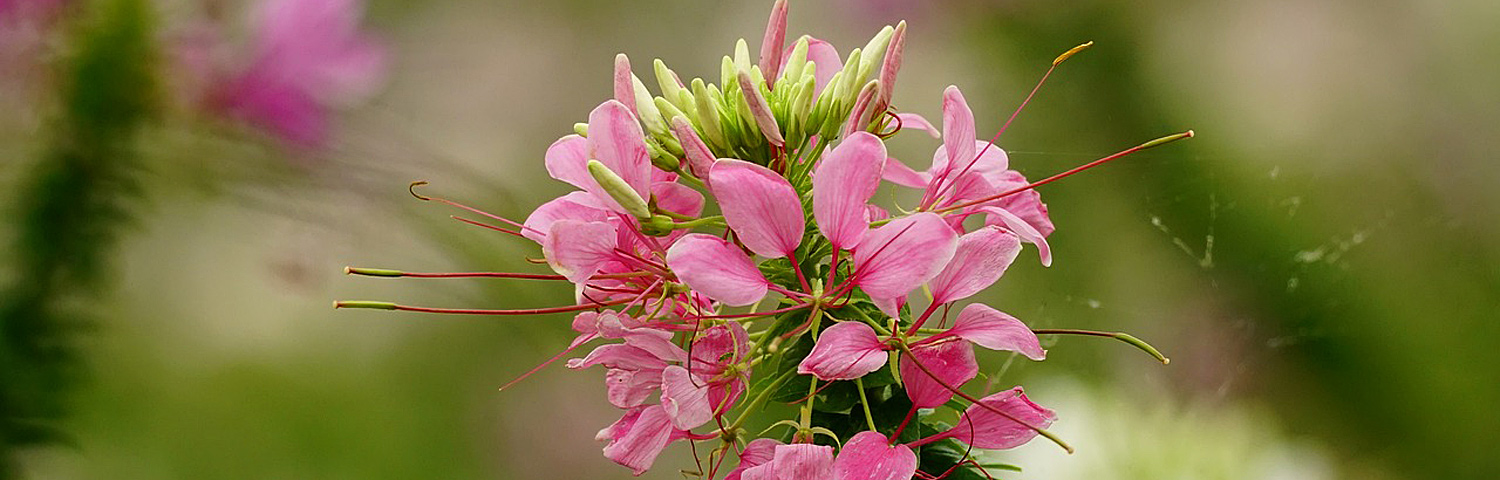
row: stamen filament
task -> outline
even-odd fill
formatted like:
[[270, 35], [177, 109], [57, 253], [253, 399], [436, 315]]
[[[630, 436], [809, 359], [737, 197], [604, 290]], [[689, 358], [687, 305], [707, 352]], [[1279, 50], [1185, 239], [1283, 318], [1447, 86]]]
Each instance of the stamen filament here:
[[992, 196], [947, 207], [934, 211], [940, 214], [993, 201], [1047, 184], [1131, 154], [1140, 151], [1152, 148], [1186, 138], [1190, 138], [1195, 135], [1192, 129], [1188, 131], [1159, 138], [1074, 168], [1039, 181]]
[[1033, 333], [1038, 334], [1066, 334], [1103, 337], [1116, 339], [1133, 346], [1147, 353], [1160, 362], [1165, 365], [1170, 363], [1170, 359], [1166, 357], [1155, 348], [1144, 341], [1132, 335], [1122, 332], [1108, 332], [1073, 329], [1033, 329]]
[[534, 309], [499, 310], [483, 309], [460, 309], [411, 306], [387, 302], [369, 301], [334, 301], [334, 308], [354, 308], [407, 311], [428, 313], [472, 315], [531, 315], [589, 310], [626, 303], [630, 300], [615, 300], [596, 303]]

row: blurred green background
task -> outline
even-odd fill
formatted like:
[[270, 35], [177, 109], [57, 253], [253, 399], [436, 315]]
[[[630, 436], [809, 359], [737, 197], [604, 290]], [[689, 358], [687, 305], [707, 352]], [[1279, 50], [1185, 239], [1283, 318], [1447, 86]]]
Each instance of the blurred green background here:
[[[514, 219], [569, 188], [547, 178], [541, 159], [546, 147], [610, 94], [611, 57], [625, 51], [641, 69], [657, 56], [683, 75], [712, 77], [736, 38], [759, 39], [770, 1], [370, 1], [364, 24], [390, 49], [387, 80], [373, 99], [339, 111], [331, 144], [317, 152], [293, 151], [252, 130], [189, 112], [176, 103], [165, 53], [186, 20], [209, 10], [233, 17], [248, 3], [160, 1], [133, 10], [107, 0], [71, 4], [60, 32], [23, 68], [9, 62], [0, 89], [0, 240], [4, 240], [5, 336], [11, 343], [48, 315], [67, 325], [47, 333], [63, 343], [33, 349], [72, 367], [40, 380], [11, 344], [2, 356], [8, 386], [29, 385], [60, 401], [40, 414], [61, 442], [45, 448], [11, 435], [0, 475], [42, 479], [626, 478], [630, 474], [602, 457], [593, 435], [619, 415], [604, 399], [601, 373], [553, 367], [502, 393], [495, 389], [567, 346], [569, 317], [463, 318], [330, 309], [332, 299], [379, 299], [419, 305], [520, 308], [567, 304], [570, 288], [518, 282], [344, 278], [344, 265], [424, 270], [541, 271], [534, 245], [450, 221], [451, 210], [410, 198], [407, 183], [429, 179], [433, 191]], [[977, 114], [980, 132], [994, 132], [1058, 53], [1089, 39], [1097, 45], [1065, 63], [1001, 141], [1015, 167], [1035, 179], [1164, 134], [1194, 128], [1199, 136], [1043, 188], [1056, 225], [1053, 268], [1041, 268], [1028, 251], [984, 300], [1037, 327], [1125, 330], [1152, 342], [1174, 360], [1164, 367], [1121, 345], [1087, 338], [1060, 338], [1039, 365], [982, 355], [985, 366], [1060, 413], [1056, 430], [1079, 449], [1071, 457], [1040, 441], [993, 457], [1025, 467], [1016, 479], [1293, 479], [1500, 478], [1500, 413], [1500, 142], [1500, 4], [1482, 0], [1121, 2], [793, 0], [790, 28], [853, 49], [884, 25], [906, 18], [911, 26], [895, 106], [937, 118], [942, 87], [960, 85]], [[923, 166], [935, 142], [910, 132], [892, 141], [893, 153], [911, 165]], [[676, 478], [692, 459], [681, 444], [672, 446], [646, 478]], [[61, 305], [41, 312], [15, 308], [29, 294]]]

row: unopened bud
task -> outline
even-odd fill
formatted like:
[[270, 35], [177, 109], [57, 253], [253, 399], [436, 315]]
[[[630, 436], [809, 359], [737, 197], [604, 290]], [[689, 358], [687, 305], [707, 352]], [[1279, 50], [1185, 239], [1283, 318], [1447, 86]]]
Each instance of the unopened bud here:
[[699, 127], [708, 140], [721, 147], [729, 145], [723, 132], [718, 109], [716, 103], [705, 83], [700, 78], [696, 78], [691, 82], [692, 94], [696, 102], [695, 108], [699, 121]]
[[580, 122], [581, 123], [575, 123], [573, 127], [575, 133], [583, 137], [587, 137], [588, 133], [588, 124]]
[[622, 178], [598, 160], [590, 160], [587, 165], [588, 170], [593, 178], [612, 199], [628, 213], [640, 219], [646, 219], [651, 215], [646, 201]]
[[671, 122], [673, 132], [682, 147], [687, 163], [687, 171], [700, 179], [707, 180], [709, 170], [715, 160], [713, 153], [694, 130], [688, 119], [681, 117], [674, 117]]
[[858, 75], [861, 81], [875, 71], [875, 67], [880, 59], [876, 56], [885, 53], [894, 34], [894, 27], [887, 25], [880, 30], [869, 42], [862, 50], [864, 55], [860, 62], [851, 64], [858, 67]]
[[648, 218], [641, 219], [640, 223], [641, 233], [651, 236], [660, 237], [670, 235], [675, 228], [675, 221], [671, 218], [665, 215], [656, 214]]
[[660, 111], [657, 107], [650, 92], [638, 77], [632, 74], [631, 79], [633, 90], [633, 101], [641, 123], [649, 133], [657, 135], [665, 135], [668, 130]]
[[654, 73], [663, 96], [662, 97], [671, 102], [680, 109], [686, 109], [690, 108], [691, 103], [690, 96], [687, 104], [679, 104], [686, 90], [681, 81], [673, 71], [668, 68], [662, 60], [658, 59], [654, 59], [653, 64]]
[[613, 76], [613, 87], [614, 99], [627, 106], [632, 114], [638, 114], [636, 108], [635, 94], [632, 84], [632, 76], [630, 63], [627, 55], [620, 53], [615, 58]]
[[869, 117], [872, 113], [872, 105], [881, 87], [879, 80], [872, 80], [863, 87], [858, 95], [850, 112], [842, 136], [847, 137], [858, 131], [865, 130], [870, 122]]
[[883, 111], [888, 107], [893, 96], [896, 77], [901, 65], [903, 57], [906, 32], [906, 24], [903, 20], [896, 27], [886, 52], [877, 78], [881, 83], [881, 88], [876, 97], [874, 104], [877, 110]]
[[784, 69], [783, 78], [791, 81], [799, 82], [808, 63], [807, 57], [809, 45], [809, 37], [804, 35], [795, 42], [786, 64], [782, 68]]
[[777, 146], [783, 146], [785, 142], [777, 122], [772, 113], [766, 99], [751, 77], [749, 73], [741, 71], [737, 78], [741, 89], [749, 108], [749, 112], [755, 124], [770, 143]]
[[758, 65], [769, 81], [775, 81], [781, 67], [781, 56], [787, 28], [787, 16], [788, 10], [786, 0], [777, 0], [773, 6], [760, 50], [760, 60]]

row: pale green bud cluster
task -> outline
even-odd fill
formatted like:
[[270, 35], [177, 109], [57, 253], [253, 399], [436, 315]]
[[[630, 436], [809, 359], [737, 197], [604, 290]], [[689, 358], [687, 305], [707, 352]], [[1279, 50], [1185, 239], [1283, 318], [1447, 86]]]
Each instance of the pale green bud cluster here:
[[[681, 171], [686, 158], [682, 142], [670, 128], [675, 118], [685, 119], [717, 158], [736, 158], [766, 165], [774, 158], [798, 157], [816, 135], [826, 144], [856, 131], [878, 131], [885, 127], [884, 105], [876, 112], [870, 99], [880, 88], [877, 74], [897, 27], [886, 26], [864, 46], [850, 51], [843, 65], [819, 65], [808, 59], [810, 37], [797, 39], [779, 77], [770, 80], [752, 60], [745, 39], [737, 41], [732, 56], [723, 57], [717, 85], [697, 77], [685, 82], [659, 58], [651, 64], [660, 95], [652, 95], [640, 78], [631, 73], [635, 109], [640, 118], [654, 166], [670, 171]], [[815, 75], [827, 69], [836, 70], [829, 82], [819, 93]], [[575, 130], [586, 136], [587, 124], [577, 124]]]

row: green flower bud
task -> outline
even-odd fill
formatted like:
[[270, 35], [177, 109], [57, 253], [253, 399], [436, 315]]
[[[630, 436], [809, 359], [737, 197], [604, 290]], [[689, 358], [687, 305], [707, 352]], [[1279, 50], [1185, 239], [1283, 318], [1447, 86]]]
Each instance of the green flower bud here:
[[679, 109], [690, 109], [692, 104], [691, 96], [686, 97], [686, 103], [678, 103], [683, 101], [683, 95], [688, 93], [675, 73], [667, 67], [663, 61], [659, 59], [654, 59], [653, 66], [655, 75], [662, 93], [662, 97], [671, 102]]
[[629, 213], [639, 219], [648, 219], [651, 215], [647, 203], [624, 179], [597, 160], [590, 160], [587, 165], [589, 172], [594, 179], [612, 199]]
[[745, 100], [747, 110], [741, 114], [750, 116], [749, 120], [755, 125], [771, 144], [780, 146], [785, 144], [785, 140], [775, 119], [768, 103], [761, 89], [749, 73], [742, 71], [737, 78]]
[[869, 76], [880, 63], [894, 34], [894, 27], [887, 25], [878, 32], [863, 49], [866, 54], [859, 64], [858, 75], [861, 81]]
[[700, 130], [709, 142], [721, 147], [728, 147], [728, 143], [722, 127], [716, 103], [705, 83], [701, 78], [695, 78], [691, 83], [692, 94], [695, 100], [695, 112], [699, 121], [698, 125]]
[[649, 134], [660, 135], [666, 135], [668, 130], [665, 120], [656, 105], [650, 92], [639, 78], [632, 74], [631, 76], [637, 110], [641, 122]]
[[665, 215], [656, 214], [650, 217], [642, 219], [640, 223], [641, 233], [651, 236], [660, 237], [670, 235], [676, 227], [675, 221], [671, 218]]
[[783, 68], [782, 79], [788, 82], [800, 82], [808, 63], [807, 56], [809, 45], [809, 37], [804, 35], [795, 42], [791, 54], [788, 59], [788, 63]]
[[580, 136], [587, 137], [588, 123], [575, 123], [573, 127], [574, 132]]

